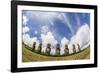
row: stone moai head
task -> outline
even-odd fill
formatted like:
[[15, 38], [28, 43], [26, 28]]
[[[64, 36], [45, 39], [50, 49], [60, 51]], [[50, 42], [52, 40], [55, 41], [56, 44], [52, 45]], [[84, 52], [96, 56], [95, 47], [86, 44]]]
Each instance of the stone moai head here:
[[60, 44], [57, 44], [56, 47], [56, 55], [59, 56], [60, 54]]
[[65, 49], [68, 49], [68, 45], [66, 43], [65, 45]]

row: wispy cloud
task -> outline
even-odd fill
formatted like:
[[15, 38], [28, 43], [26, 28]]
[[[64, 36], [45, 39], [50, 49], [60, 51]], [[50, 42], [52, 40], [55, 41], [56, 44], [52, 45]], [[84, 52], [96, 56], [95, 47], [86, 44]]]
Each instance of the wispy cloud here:
[[74, 31], [71, 24], [67, 14], [66, 12], [66, 16], [64, 13], [61, 13], [62, 17], [62, 19], [65, 23], [66, 26], [68, 26], [72, 34], [74, 34]]
[[[76, 14], [74, 15], [76, 20], [76, 25], [80, 26], [78, 28], [77, 26], [77, 31], [74, 31], [73, 26], [71, 23], [71, 19], [70, 19], [68, 14], [56, 12], [47, 12], [31, 11], [27, 11], [26, 15], [27, 16], [23, 15], [23, 26], [24, 24], [23, 29], [23, 42], [29, 46], [32, 47], [32, 44], [35, 42], [37, 42], [37, 46], [40, 42], [40, 41], [38, 37], [36, 36], [31, 36], [30, 38], [30, 34], [26, 33], [27, 32], [31, 32], [29, 31], [34, 28], [32, 28], [30, 29], [29, 25], [28, 24], [29, 19], [33, 20], [32, 19], [35, 21], [35, 20], [41, 24], [38, 25], [41, 25], [37, 31], [35, 28], [36, 31], [31, 31], [35, 33], [33, 34], [38, 34], [38, 30], [41, 32], [39, 32], [41, 41], [42, 41], [43, 47], [42, 51], [45, 52], [46, 47], [49, 42], [52, 46], [51, 54], [55, 54], [55, 50], [54, 46], [55, 47], [57, 43], [61, 44], [61, 54], [65, 53], [64, 52], [64, 48], [65, 44], [68, 44], [70, 54], [71, 53], [73, 53], [73, 49], [72, 44], [79, 44], [81, 48], [90, 41], [90, 30], [88, 24], [81, 24], [80, 19], [78, 15], [79, 14]], [[64, 24], [62, 25], [66, 25], [67, 28], [70, 29], [72, 37], [71, 35], [70, 39], [65, 36], [61, 36], [59, 33], [59, 32], [56, 31], [56, 26], [52, 31], [50, 26], [52, 26], [52, 28], [55, 24], [55, 20], [56, 20], [59, 19], [59, 21], [63, 22]], [[30, 27], [33, 27], [34, 27], [35, 29], [34, 24], [33, 26]], [[60, 42], [57, 41], [60, 39]], [[66, 31], [65, 34], [67, 34]], [[61, 24], [60, 22], [59, 24]]]
[[79, 28], [81, 25], [79, 16], [77, 14], [73, 14], [75, 15], [77, 24], [75, 25], [78, 25]]

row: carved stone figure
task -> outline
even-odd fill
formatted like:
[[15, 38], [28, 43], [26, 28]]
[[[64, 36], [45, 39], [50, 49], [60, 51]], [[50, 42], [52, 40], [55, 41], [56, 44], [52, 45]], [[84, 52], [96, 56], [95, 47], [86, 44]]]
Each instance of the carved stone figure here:
[[36, 46], [36, 42], [34, 42], [32, 47], [32, 51], [35, 51]]
[[74, 45], [73, 43], [73, 53], [76, 53], [75, 43]]
[[38, 47], [38, 52], [41, 53], [42, 47], [42, 43], [40, 43]]
[[47, 44], [46, 53], [48, 55], [50, 55], [51, 48], [51, 44]]
[[65, 55], [68, 55], [69, 53], [69, 49], [67, 43], [65, 46], [64, 53], [65, 51]]
[[80, 46], [81, 45], [77, 44], [79, 52], [81, 50], [80, 47]]
[[60, 54], [60, 44], [57, 44], [56, 47], [56, 55], [59, 56]]

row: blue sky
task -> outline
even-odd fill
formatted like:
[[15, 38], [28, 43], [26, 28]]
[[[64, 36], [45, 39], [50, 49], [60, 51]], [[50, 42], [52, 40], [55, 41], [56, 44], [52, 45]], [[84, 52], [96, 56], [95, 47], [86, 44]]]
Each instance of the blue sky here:
[[[69, 40], [70, 40], [72, 36], [76, 34], [77, 30], [83, 25], [86, 23], [87, 24], [90, 26], [90, 14], [88, 13], [82, 13], [66, 12], [51, 12], [35, 11], [29, 11], [23, 10], [22, 13], [22, 15], [27, 17], [28, 21], [27, 22], [27, 26], [28, 26], [30, 30], [29, 32], [25, 32], [31, 36], [29, 37], [37, 37], [38, 40], [41, 41], [41, 35], [42, 33], [46, 34], [46, 32], [44, 33], [45, 32], [40, 32], [42, 31], [42, 27], [44, 27], [43, 29], [47, 30], [48, 33], [48, 31], [52, 32], [53, 35], [55, 39], [59, 42], [60, 42], [63, 37], [65, 37]], [[46, 13], [48, 17], [46, 20], [45, 16], [46, 17]], [[23, 28], [25, 27], [23, 24]], [[60, 17], [55, 17], [58, 16]], [[50, 15], [51, 13], [51, 17]]]

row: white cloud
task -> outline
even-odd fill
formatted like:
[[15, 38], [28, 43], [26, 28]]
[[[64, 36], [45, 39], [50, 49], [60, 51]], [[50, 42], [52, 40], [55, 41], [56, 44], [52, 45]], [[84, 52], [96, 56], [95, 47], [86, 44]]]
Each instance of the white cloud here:
[[61, 45], [64, 46], [64, 45], [69, 43], [69, 40], [65, 37], [63, 37], [61, 41]]
[[41, 28], [41, 32], [44, 34], [48, 34], [47, 33], [49, 30], [48, 26], [42, 26]]
[[75, 35], [71, 38], [70, 45], [73, 44], [79, 44], [81, 48], [85, 46], [83, 45], [87, 45], [85, 44], [89, 43], [90, 39], [90, 30], [88, 24], [84, 24], [86, 25], [82, 25], [78, 30], [76, 34], [77, 35]]
[[30, 42], [29, 44], [30, 40], [30, 36], [27, 34], [23, 34], [23, 42], [29, 46], [30, 46]]
[[27, 13], [26, 13], [28, 17], [32, 18], [33, 19], [36, 21], [37, 21], [42, 24], [39, 25], [48, 25], [46, 26], [50, 25], [53, 26], [54, 24], [55, 19], [61, 19], [62, 18], [61, 13], [57, 12], [46, 12], [32, 11], [27, 11]]
[[25, 26], [24, 28], [23, 26], [23, 33], [26, 34], [24, 33], [29, 32], [29, 27]]
[[33, 32], [36, 34], [38, 34], [38, 31]]
[[53, 46], [50, 48], [52, 48], [57, 44], [57, 40], [55, 40], [55, 39], [51, 32], [49, 32], [45, 35], [46, 34], [41, 34], [41, 36], [43, 47], [42, 51], [45, 51], [47, 44], [49, 43]]
[[75, 15], [78, 27], [82, 26], [81, 25], [79, 16], [76, 14]]
[[23, 15], [23, 25], [27, 25], [28, 19], [27, 17]]
[[35, 48], [36, 50], [39, 44], [39, 39], [38, 41], [37, 37], [32, 37], [32, 38], [28, 35], [30, 34], [24, 34], [23, 37], [23, 42], [30, 47], [32, 47], [33, 43], [36, 42], [36, 48]]
[[60, 13], [54, 12], [41, 12], [37, 11], [39, 12], [36, 11], [32, 12], [34, 11], [27, 11], [27, 14], [31, 17], [33, 17], [40, 20], [47, 20], [57, 18], [57, 17], [59, 14]]

